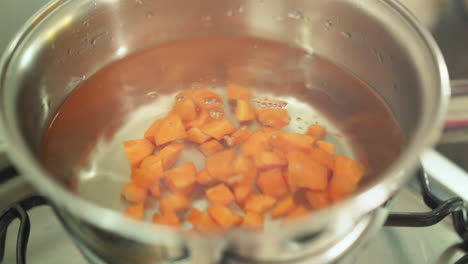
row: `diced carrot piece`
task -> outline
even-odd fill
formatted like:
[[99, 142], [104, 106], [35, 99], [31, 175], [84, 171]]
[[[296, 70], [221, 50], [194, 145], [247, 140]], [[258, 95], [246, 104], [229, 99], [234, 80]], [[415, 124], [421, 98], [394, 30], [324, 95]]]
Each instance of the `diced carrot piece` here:
[[155, 139], [159, 130], [159, 125], [161, 124], [161, 120], [155, 120], [152, 125], [147, 129], [144, 135], [144, 138], [148, 140], [153, 143], [155, 143]]
[[254, 158], [257, 168], [261, 170], [270, 169], [287, 165], [287, 159], [282, 155], [278, 153], [274, 152], [260, 152], [255, 154]]
[[157, 182], [157, 175], [151, 173], [147, 170], [139, 168], [133, 168], [132, 171], [131, 178], [133, 182], [137, 184], [141, 187], [147, 189], [149, 188]]
[[266, 151], [271, 151], [272, 149], [269, 143], [270, 140], [263, 131], [259, 130], [257, 131], [256, 131], [248, 137], [246, 141], [241, 145], [241, 151], [243, 155], [248, 156], [252, 156], [258, 153]]
[[124, 213], [127, 217], [137, 220], [143, 220], [144, 218], [144, 207], [143, 203], [138, 203], [140, 204], [135, 204], [127, 208]]
[[200, 144], [207, 141], [211, 137], [204, 133], [198, 128], [197, 127], [193, 127], [187, 131], [187, 136], [186, 140], [192, 142]]
[[326, 190], [328, 183], [328, 172], [326, 168], [319, 164], [307, 154], [299, 152], [292, 152], [288, 154], [288, 165], [289, 181], [293, 187], [302, 187], [307, 188], [313, 190]]
[[206, 190], [205, 192], [207, 199], [213, 203], [224, 205], [228, 205], [234, 201], [234, 196], [230, 189], [224, 184], [220, 184]]
[[158, 182], [157, 182], [149, 188], [150, 194], [155, 198], [160, 198], [161, 196], [161, 192], [160, 187]]
[[[192, 99], [188, 97], [185, 98], [181, 100], [176, 100], [176, 102], [173, 107], [172, 112], [178, 115], [182, 120], [186, 122], [195, 120], [197, 117], [197, 111], [196, 106]], [[178, 97], [181, 98], [183, 97]]]
[[315, 209], [322, 209], [327, 207], [331, 204], [330, 203], [328, 195], [328, 192], [324, 191], [313, 191], [307, 190], [306, 193], [306, 197], [310, 205]]
[[208, 210], [209, 215], [212, 217], [215, 222], [225, 229], [228, 229], [238, 225], [242, 222], [242, 217], [239, 216], [235, 214], [229, 209], [225, 206], [218, 204], [214, 204], [209, 207]]
[[225, 141], [228, 146], [232, 147], [239, 144], [243, 143], [252, 133], [247, 127], [244, 126], [242, 127], [232, 134], [224, 137]]
[[231, 83], [230, 83], [227, 88], [227, 92], [228, 96], [229, 99], [236, 100], [240, 99], [247, 100], [252, 96], [252, 94], [250, 90], [244, 87], [237, 84]]
[[246, 200], [252, 191], [252, 186], [250, 185], [236, 185], [238, 186], [234, 187], [234, 194], [236, 198], [236, 200], [239, 204], [243, 205]]
[[146, 157], [142, 162], [140, 166], [140, 168], [146, 171], [150, 174], [155, 178], [161, 178], [163, 175], [163, 166], [161, 157], [153, 155]]
[[234, 132], [236, 129], [234, 125], [226, 118], [223, 118], [219, 120], [213, 120], [207, 123], [200, 127], [201, 131], [206, 134], [218, 140], [222, 140], [224, 136]]
[[236, 116], [237, 120], [241, 122], [246, 121], [256, 120], [256, 115], [255, 110], [250, 104], [247, 100], [245, 100], [239, 99], [238, 101], [237, 99]]
[[201, 232], [216, 232], [220, 230], [220, 226], [207, 214], [200, 211], [194, 208], [193, 208], [190, 213], [188, 217], [188, 219], [196, 229], [197, 230]]
[[286, 215], [296, 208], [296, 204], [293, 197], [294, 196], [288, 196], [288, 197], [277, 203], [277, 204], [273, 209], [271, 213], [273, 218], [277, 218], [282, 217]]
[[334, 166], [334, 161], [335, 163], [334, 157], [333, 155], [319, 148], [313, 148], [309, 153], [310, 157], [316, 161], [316, 162], [325, 167], [329, 169], [329, 170], [333, 170]]
[[278, 168], [276, 168], [266, 171], [260, 173], [257, 181], [257, 185], [262, 193], [274, 197], [279, 198], [283, 197], [288, 194], [288, 186], [283, 177], [282, 170]]
[[216, 93], [210, 90], [204, 89], [197, 89], [192, 92], [192, 97], [196, 105], [202, 109], [206, 109], [207, 110], [219, 107], [221, 107], [223, 104], [222, 98]]
[[233, 168], [233, 163], [236, 157], [235, 151], [231, 149], [220, 152], [218, 152], [206, 158], [205, 163], [208, 171], [212, 177], [218, 180], [224, 181], [225, 180], [234, 173]]
[[284, 153], [293, 152], [307, 152], [311, 150], [312, 146], [316, 139], [310, 136], [296, 133], [287, 133], [280, 131], [276, 131], [278, 132], [272, 134], [269, 141], [271, 145], [278, 149]]
[[308, 127], [308, 129], [307, 134], [315, 138], [322, 139], [326, 136], [327, 130], [326, 132], [326, 127], [318, 124], [313, 124]]
[[277, 200], [273, 197], [268, 195], [258, 194], [251, 194], [247, 199], [244, 206], [245, 210], [262, 214], [270, 209], [275, 205], [276, 201]]
[[191, 192], [194, 186], [196, 181], [197, 171], [195, 165], [191, 162], [182, 165], [176, 168], [166, 171], [164, 175], [166, 184], [169, 189], [174, 193], [180, 193], [186, 195]]
[[214, 139], [200, 145], [200, 150], [205, 156], [209, 156], [224, 149], [224, 146], [218, 141]]
[[128, 201], [135, 203], [142, 203], [146, 200], [147, 196], [147, 190], [133, 182], [124, 185], [122, 189], [122, 194], [124, 198]]
[[248, 185], [250, 186], [254, 184], [256, 180], [258, 172], [256, 167], [253, 161], [246, 157], [240, 156], [235, 159], [234, 164], [234, 173], [240, 176], [236, 180], [232, 181], [232, 184], [241, 185]]
[[174, 141], [179, 139], [183, 139], [187, 136], [184, 125], [181, 119], [177, 114], [172, 113], [168, 115], [168, 116], [161, 120], [161, 124], [159, 125], [157, 135], [155, 139], [156, 145], [160, 146], [169, 142]]
[[264, 217], [261, 215], [257, 213], [253, 212], [247, 212], [245, 216], [243, 218], [242, 227], [249, 229], [253, 229], [255, 230], [262, 229], [264, 225]]
[[132, 140], [124, 142], [124, 150], [128, 159], [130, 163], [132, 168], [138, 167], [142, 161], [144, 159], [149, 156], [153, 153], [155, 147], [154, 146], [149, 140], [145, 139], [141, 139], [137, 140]]
[[208, 110], [201, 110], [196, 119], [192, 121], [186, 123], [185, 126], [188, 128], [194, 128], [192, 127], [198, 128], [204, 125], [209, 119], [209, 114]]
[[190, 203], [188, 199], [185, 196], [177, 194], [168, 194], [170, 195], [162, 196], [164, 197], [159, 201], [160, 211], [164, 214], [172, 213], [186, 210], [190, 208]]
[[274, 108], [270, 108], [272, 109], [258, 109], [257, 111], [257, 115], [258, 121], [264, 125], [269, 126], [280, 129], [288, 125], [290, 121], [290, 117], [286, 109], [282, 108], [280, 109]]
[[160, 215], [161, 214], [154, 214], [152, 220], [154, 224], [158, 224], [163, 225], [174, 227], [180, 227], [180, 221], [178, 217], [175, 213], [171, 212]]
[[305, 216], [309, 214], [309, 210], [304, 206], [302, 205], [298, 205], [300, 206], [297, 206], [291, 211], [289, 213], [284, 219], [285, 223], [288, 223], [294, 220], [296, 220]]
[[181, 153], [184, 149], [185, 147], [183, 144], [179, 143], [171, 143], [165, 147], [160, 151], [159, 156], [160, 156], [162, 161], [163, 169], [166, 170], [170, 168], [175, 164]]
[[214, 183], [215, 181], [215, 180], [211, 175], [205, 167], [204, 169], [200, 170], [197, 175], [197, 183], [205, 185], [208, 184]]
[[327, 152], [328, 153], [333, 155], [334, 153], [335, 148], [334, 145], [328, 142], [320, 140], [319, 139], [316, 143], [316, 144], [318, 148], [323, 150]]
[[364, 171], [363, 167], [358, 163], [350, 159], [340, 155], [338, 155], [335, 160], [335, 165], [332, 177], [330, 181], [329, 193], [330, 197], [333, 201], [337, 201], [345, 198], [349, 195], [356, 190], [357, 186], [363, 175]]

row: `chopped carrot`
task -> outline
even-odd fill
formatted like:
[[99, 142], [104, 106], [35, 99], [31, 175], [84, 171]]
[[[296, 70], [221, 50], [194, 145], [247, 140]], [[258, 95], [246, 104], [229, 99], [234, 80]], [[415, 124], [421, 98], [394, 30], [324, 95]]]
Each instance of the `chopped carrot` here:
[[235, 198], [233, 194], [229, 188], [224, 184], [220, 184], [206, 190], [205, 192], [207, 199], [213, 203], [224, 205], [228, 205], [233, 202]]
[[257, 185], [262, 193], [274, 197], [279, 198], [283, 197], [288, 194], [289, 189], [287, 184], [284, 179], [282, 172], [282, 170], [278, 168], [276, 168], [266, 171], [260, 173], [257, 181]]
[[334, 145], [328, 142], [320, 140], [319, 139], [316, 143], [316, 144], [318, 148], [323, 150], [327, 152], [328, 153], [333, 155], [334, 153], [335, 148]]
[[327, 207], [330, 203], [328, 195], [329, 194], [325, 191], [315, 191], [307, 190], [306, 192], [306, 196], [307, 200], [311, 206], [315, 209], [322, 209]]
[[192, 99], [189, 97], [184, 95], [180, 95], [182, 96], [176, 97], [176, 102], [173, 107], [172, 112], [178, 115], [182, 120], [186, 122], [195, 120], [197, 117], [197, 111], [196, 106]]
[[193, 127], [187, 131], [187, 136], [186, 140], [188, 140], [188, 141], [200, 144], [206, 142], [209, 138], [210, 140], [210, 136], [209, 136], [204, 133], [197, 127]]
[[245, 216], [243, 218], [242, 227], [255, 230], [262, 229], [264, 224], [264, 217], [260, 214], [253, 212], [247, 212]]
[[263, 213], [267, 211], [272, 208], [275, 204], [277, 200], [273, 197], [268, 195], [256, 194], [252, 194], [246, 199], [244, 207], [246, 211], [249, 211], [259, 213]]
[[248, 156], [252, 156], [258, 153], [265, 151], [271, 151], [271, 147], [269, 143], [269, 139], [263, 131], [259, 130], [260, 131], [256, 131], [250, 135], [247, 139], [241, 146], [241, 151], [243, 155]]
[[250, 105], [249, 101], [240, 99], [238, 101], [237, 99], [236, 116], [237, 120], [241, 122], [246, 121], [256, 120], [256, 116], [255, 109]]
[[161, 120], [156, 120], [146, 131], [144, 135], [144, 138], [148, 140], [153, 143], [155, 143], [155, 139], [159, 130], [159, 125], [161, 124]]
[[178, 217], [175, 213], [171, 212], [160, 215], [161, 214], [154, 214], [152, 220], [154, 224], [158, 224], [163, 225], [174, 227], [180, 227], [180, 221]]
[[236, 154], [234, 150], [231, 149], [220, 152], [218, 152], [206, 158], [205, 163], [208, 171], [213, 178], [223, 181], [225, 180], [234, 173], [233, 168], [233, 163], [236, 158]]
[[271, 213], [273, 218], [277, 218], [282, 217], [286, 215], [296, 208], [296, 204], [292, 195], [291, 195], [277, 203], [277, 204], [273, 209]]
[[232, 134], [224, 137], [225, 141], [228, 146], [232, 147], [239, 144], [243, 143], [251, 134], [252, 133], [247, 127], [243, 126], [242, 127]]
[[192, 127], [198, 128], [205, 124], [209, 119], [209, 114], [208, 110], [201, 110], [196, 119], [192, 121], [186, 123], [185, 126], [188, 128], [194, 128]]
[[258, 121], [264, 125], [280, 129], [288, 125], [290, 121], [290, 117], [286, 109], [282, 108], [281, 109], [277, 108], [272, 108], [268, 109], [258, 109], [257, 111], [257, 115]]
[[183, 144], [179, 143], [171, 143], [165, 147], [160, 151], [159, 156], [160, 156], [162, 161], [163, 169], [166, 170], [174, 166], [181, 153], [184, 149], [185, 147]]
[[292, 222], [290, 221], [296, 220], [305, 216], [308, 214], [309, 214], [309, 210], [304, 206], [302, 205], [298, 205], [291, 211], [289, 213], [284, 219], [284, 222], [287, 223]]
[[322, 139], [326, 136], [327, 130], [326, 132], [326, 127], [318, 124], [313, 124], [308, 127], [308, 129], [307, 134], [315, 138]]
[[260, 152], [255, 154], [254, 158], [257, 168], [261, 170], [270, 169], [287, 165], [287, 159], [282, 155], [278, 153], [274, 152]]
[[150, 174], [155, 178], [161, 178], [163, 175], [163, 168], [162, 159], [158, 156], [153, 155], [146, 157], [141, 163], [140, 168], [146, 171]]
[[131, 177], [132, 181], [137, 184], [141, 187], [147, 189], [151, 186], [155, 184], [157, 181], [157, 175], [150, 173], [148, 170], [139, 168], [133, 168], [132, 170]]
[[233, 213], [231, 210], [224, 206], [219, 204], [214, 204], [209, 207], [208, 210], [209, 215], [213, 218], [215, 222], [225, 229], [227, 229], [231, 228], [240, 224], [243, 218]]
[[325, 167], [329, 169], [329, 170], [333, 170], [334, 166], [334, 161], [335, 163], [334, 157], [333, 155], [319, 148], [313, 148], [309, 153], [310, 157], [316, 161], [316, 162]]
[[140, 186], [133, 182], [124, 185], [122, 189], [122, 194], [124, 198], [128, 201], [135, 203], [142, 203], [146, 200], [147, 196], [147, 192], [146, 189]]
[[124, 150], [127, 157], [131, 165], [131, 167], [135, 168], [139, 166], [143, 159], [144, 159], [152, 154], [154, 150], [154, 146], [149, 140], [145, 139], [141, 139], [137, 140], [132, 140], [124, 142]]
[[278, 132], [272, 134], [269, 141], [271, 145], [278, 149], [284, 153], [293, 152], [307, 152], [311, 150], [312, 146], [316, 139], [310, 136], [296, 133], [288, 133], [280, 131], [276, 131]]
[[161, 198], [161, 192], [160, 187], [158, 182], [156, 182], [156, 183], [149, 187], [149, 191], [151, 195], [155, 198]]
[[227, 90], [228, 98], [234, 100], [242, 99], [245, 100], [249, 100], [252, 95], [251, 91], [248, 89], [244, 87], [237, 84], [231, 83], [230, 83], [227, 88]]
[[236, 129], [234, 125], [226, 118], [223, 118], [219, 120], [213, 120], [201, 126], [200, 128], [202, 132], [218, 140], [222, 140], [224, 136], [234, 132]]
[[183, 211], [186, 210], [190, 208], [190, 203], [189, 201], [185, 196], [177, 194], [168, 194], [170, 195], [163, 196], [161, 200], [159, 201], [160, 211], [164, 214], [175, 212]]
[[200, 145], [200, 150], [205, 156], [209, 156], [224, 149], [224, 146], [218, 141], [214, 139]]
[[356, 190], [357, 186], [363, 175], [364, 171], [362, 166], [356, 162], [350, 159], [340, 155], [338, 155], [335, 160], [335, 165], [332, 177], [330, 181], [329, 193], [330, 197], [333, 201], [337, 201], [347, 197]]
[[216, 232], [220, 230], [220, 226], [207, 214], [200, 211], [194, 208], [193, 208], [190, 213], [188, 217], [188, 219], [196, 229], [197, 230], [201, 232]]
[[205, 167], [204, 169], [200, 170], [197, 175], [197, 183], [204, 185], [213, 183], [216, 181], [211, 175]]
[[180, 139], [184, 139], [187, 136], [184, 125], [181, 119], [177, 114], [172, 113], [168, 115], [168, 116], [161, 120], [161, 122], [158, 128], [157, 137], [156, 135], [155, 141], [158, 146]]
[[238, 185], [248, 185], [250, 186], [254, 184], [256, 180], [258, 172], [256, 167], [253, 161], [246, 157], [240, 156], [235, 159], [234, 164], [234, 173], [241, 176], [236, 179], [237, 180], [232, 182], [234, 185], [234, 183]]
[[138, 203], [140, 204], [136, 204], [132, 205], [126, 209], [124, 213], [127, 217], [137, 220], [143, 220], [144, 218], [144, 207], [143, 203]]
[[288, 154], [288, 165], [289, 181], [293, 187], [302, 187], [307, 188], [313, 190], [326, 190], [328, 183], [328, 174], [327, 169], [318, 163], [308, 155], [304, 153], [298, 152], [292, 152]]
[[197, 171], [195, 165], [191, 162], [184, 164], [180, 166], [167, 171], [164, 174], [167, 187], [174, 193], [179, 193], [187, 195], [191, 192], [194, 186], [196, 181]]
[[250, 194], [252, 190], [252, 186], [250, 185], [236, 185], [238, 186], [234, 187], [234, 194], [236, 198], [236, 200], [239, 204], [243, 205]]
[[223, 104], [222, 98], [217, 94], [214, 92], [210, 90], [204, 89], [197, 89], [192, 92], [192, 97], [196, 105], [202, 109], [206, 109], [207, 110], [219, 107], [221, 107]]

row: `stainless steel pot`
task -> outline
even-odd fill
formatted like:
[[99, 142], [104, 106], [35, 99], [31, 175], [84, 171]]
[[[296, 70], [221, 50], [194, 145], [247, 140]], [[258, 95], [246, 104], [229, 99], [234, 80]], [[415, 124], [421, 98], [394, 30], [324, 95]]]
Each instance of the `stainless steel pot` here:
[[[21, 173], [57, 206], [59, 214], [78, 242], [96, 257], [112, 263], [163, 263], [181, 260], [193, 263], [218, 263], [224, 252], [237, 256], [239, 262], [252, 260], [268, 263], [305, 260], [309, 263], [325, 263], [335, 260], [351, 247], [362, 235], [371, 221], [372, 213], [386, 201], [408, 180], [421, 152], [435, 143], [440, 131], [442, 119], [449, 96], [449, 83], [447, 71], [440, 52], [430, 36], [399, 2], [388, 0], [363, 1], [353, 0], [312, 1], [296, 0], [183, 1], [105, 0], [87, 1], [61, 0], [52, 2], [33, 17], [22, 29], [10, 45], [1, 61], [0, 81], [2, 132], [8, 154]], [[272, 231], [249, 233], [239, 230], [222, 237], [193, 235], [126, 219], [117, 212], [91, 202], [74, 193], [68, 175], [53, 173], [45, 169], [38, 159], [43, 134], [62, 103], [80, 82], [108, 64], [124, 56], [155, 45], [195, 35], [213, 35], [219, 34], [250, 36], [288, 44], [320, 55], [349, 70], [375, 90], [388, 105], [401, 128], [405, 139], [402, 153], [379, 173], [365, 181], [356, 195], [325, 210], [319, 211], [297, 224]], [[329, 86], [340, 85], [339, 76], [329, 76]], [[135, 103], [130, 95], [123, 93], [124, 102]], [[385, 157], [385, 148], [376, 154]], [[62, 149], [65, 156], [69, 149]]]

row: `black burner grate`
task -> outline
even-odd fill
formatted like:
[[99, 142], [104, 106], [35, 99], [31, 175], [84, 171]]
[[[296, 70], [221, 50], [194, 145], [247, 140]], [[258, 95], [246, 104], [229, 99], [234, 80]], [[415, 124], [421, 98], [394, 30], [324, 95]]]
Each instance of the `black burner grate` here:
[[[425, 203], [432, 211], [421, 213], [408, 212], [402, 213], [394, 213], [390, 214], [385, 224], [386, 226], [401, 227], [423, 227], [435, 225], [446, 217], [452, 215], [455, 231], [459, 234], [463, 241], [464, 250], [468, 251], [468, 208], [462, 199], [455, 197], [444, 201], [435, 196], [431, 190], [429, 180], [424, 170], [420, 169], [417, 174], [418, 182], [420, 186], [423, 199]], [[37, 195], [33, 195], [15, 203], [1, 213], [0, 218], [0, 264], [3, 260], [5, 251], [6, 235], [8, 227], [13, 220], [17, 218], [20, 220], [20, 224], [17, 237], [16, 252], [16, 256], [17, 264], [26, 264], [26, 254], [30, 229], [30, 222], [27, 211], [37, 206], [44, 205], [50, 205], [44, 197]], [[468, 253], [455, 263], [456, 264], [468, 264]]]

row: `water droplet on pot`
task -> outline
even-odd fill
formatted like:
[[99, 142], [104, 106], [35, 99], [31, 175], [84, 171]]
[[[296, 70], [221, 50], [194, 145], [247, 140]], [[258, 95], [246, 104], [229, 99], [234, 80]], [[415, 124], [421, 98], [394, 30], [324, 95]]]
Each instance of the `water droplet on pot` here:
[[302, 20], [304, 17], [303, 13], [300, 11], [296, 10], [288, 13], [288, 18], [299, 20]]
[[351, 38], [352, 37], [352, 33], [348, 32], [343, 32], [341, 33], [343, 37], [344, 36], [346, 38]]
[[146, 18], [148, 18], [149, 19], [154, 17], [154, 13], [152, 11], [148, 11], [146, 14]]
[[233, 15], [233, 11], [232, 10], [228, 10], [226, 14], [228, 17], [234, 16]]

